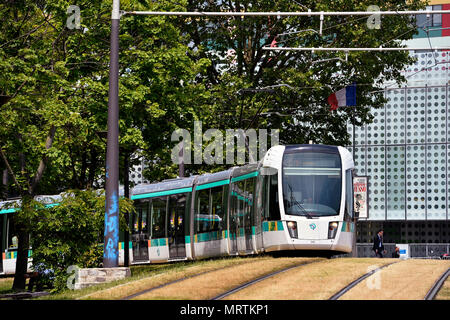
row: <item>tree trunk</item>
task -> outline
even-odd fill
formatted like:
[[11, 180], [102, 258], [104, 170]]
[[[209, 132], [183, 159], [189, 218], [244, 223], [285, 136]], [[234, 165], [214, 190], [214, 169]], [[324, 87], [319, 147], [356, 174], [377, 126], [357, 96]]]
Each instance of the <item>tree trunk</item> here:
[[2, 183], [3, 187], [2, 192], [2, 198], [3, 200], [7, 200], [8, 196], [8, 170], [6, 169], [3, 170]]
[[[14, 225], [18, 238], [18, 245], [15, 275], [13, 285], [13, 290], [25, 290], [25, 279], [24, 277], [27, 272], [29, 243], [29, 233], [26, 226], [30, 227], [29, 222], [25, 222], [16, 216]], [[22, 201], [21, 208], [27, 210], [33, 210], [28, 202], [28, 198], [31, 201], [34, 197], [37, 188], [41, 180], [47, 164], [47, 158], [45, 154], [40, 162], [35, 174], [34, 178], [32, 178], [31, 187], [26, 192], [22, 191]], [[51, 148], [55, 137], [56, 127], [52, 126], [47, 137], [45, 146], [47, 150]], [[20, 153], [22, 172], [25, 172], [25, 157]], [[24, 212], [25, 217], [22, 218], [27, 219], [28, 212]], [[2, 151], [2, 155], [6, 160], [6, 158]], [[15, 213], [15, 215], [20, 215], [20, 213]]]
[[18, 245], [17, 254], [15, 275], [13, 285], [13, 290], [23, 291], [26, 287], [26, 281], [24, 276], [27, 272], [28, 259], [29, 241], [29, 233], [19, 224], [18, 226], [16, 223], [18, 241]]

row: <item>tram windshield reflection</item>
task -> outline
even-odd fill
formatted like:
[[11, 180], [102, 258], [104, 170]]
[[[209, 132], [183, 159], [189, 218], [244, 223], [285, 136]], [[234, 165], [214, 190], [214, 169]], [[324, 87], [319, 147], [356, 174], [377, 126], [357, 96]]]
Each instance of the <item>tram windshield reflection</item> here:
[[286, 214], [304, 216], [310, 218], [322, 216], [330, 216], [339, 214], [342, 188], [341, 183], [341, 162], [339, 154], [310, 152], [303, 152], [299, 153], [289, 153], [284, 155], [283, 162], [283, 197]]

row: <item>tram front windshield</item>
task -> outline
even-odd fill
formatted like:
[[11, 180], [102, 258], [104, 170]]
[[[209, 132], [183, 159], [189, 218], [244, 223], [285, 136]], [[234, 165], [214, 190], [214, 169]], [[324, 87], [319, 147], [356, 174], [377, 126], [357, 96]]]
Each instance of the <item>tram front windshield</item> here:
[[341, 162], [339, 154], [311, 152], [302, 152], [298, 153], [288, 153], [283, 156], [283, 197], [285, 210], [286, 214], [304, 216], [311, 218], [322, 216], [330, 216], [339, 214], [341, 198]]

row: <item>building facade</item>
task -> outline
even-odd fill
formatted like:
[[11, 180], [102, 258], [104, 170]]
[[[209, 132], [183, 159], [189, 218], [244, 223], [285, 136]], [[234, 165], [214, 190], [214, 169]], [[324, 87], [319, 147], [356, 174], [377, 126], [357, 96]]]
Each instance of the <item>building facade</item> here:
[[[450, 51], [433, 52], [428, 50], [418, 52], [409, 51], [418, 60], [415, 64], [407, 67], [403, 72], [407, 80], [406, 86], [399, 88], [393, 83], [386, 83], [384, 92], [387, 103], [380, 109], [372, 109], [373, 123], [360, 127], [355, 127], [355, 137], [351, 136], [352, 145], [349, 149], [354, 155], [357, 175], [369, 177], [369, 218], [359, 221], [357, 228], [357, 243], [370, 243], [379, 228], [383, 228], [385, 232], [385, 243], [397, 243], [450, 244], [450, 204], [449, 200], [450, 190], [450, 89]], [[405, 44], [411, 47], [450, 46], [450, 14], [418, 17], [417, 22], [419, 34]], [[440, 10], [450, 10], [450, 0], [444, 1], [432, 1], [427, 9]], [[353, 135], [353, 126], [348, 124], [348, 132]]]

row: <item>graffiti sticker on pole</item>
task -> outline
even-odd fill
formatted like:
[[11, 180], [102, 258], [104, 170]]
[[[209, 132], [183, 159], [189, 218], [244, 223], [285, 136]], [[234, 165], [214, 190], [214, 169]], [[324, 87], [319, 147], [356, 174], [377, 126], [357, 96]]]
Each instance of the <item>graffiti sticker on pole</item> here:
[[369, 217], [369, 213], [368, 190], [368, 176], [357, 176], [353, 178], [354, 194], [354, 208], [355, 212], [359, 212], [359, 218], [363, 218], [367, 219]]

